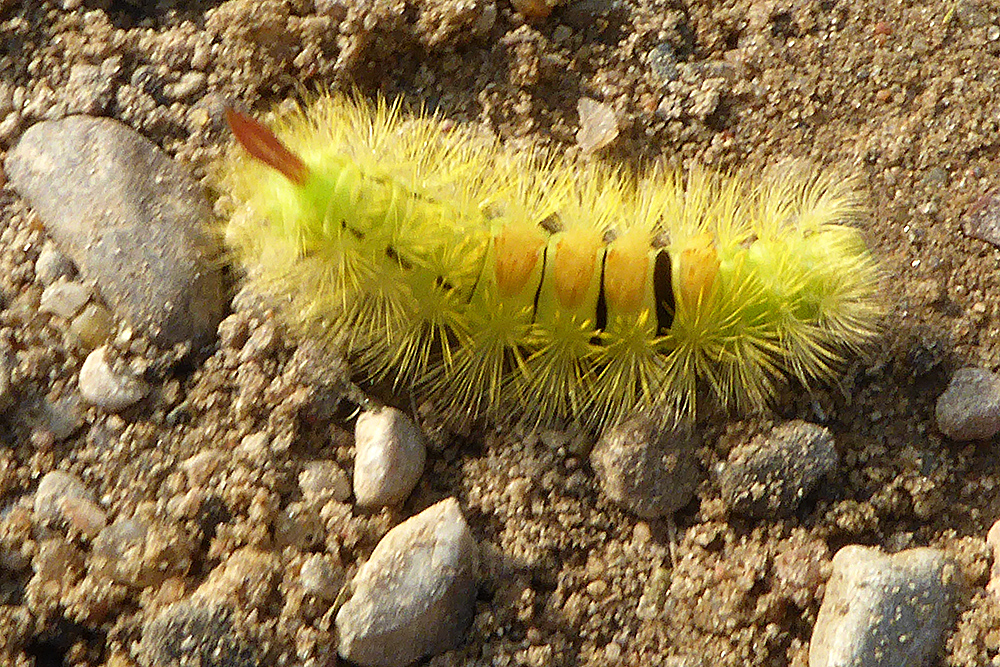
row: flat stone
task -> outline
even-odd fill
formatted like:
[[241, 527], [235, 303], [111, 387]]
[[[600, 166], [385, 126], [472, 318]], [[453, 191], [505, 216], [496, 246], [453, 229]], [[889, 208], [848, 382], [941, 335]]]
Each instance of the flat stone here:
[[721, 468], [719, 479], [723, 499], [729, 511], [745, 516], [759, 518], [788, 516], [796, 510], [802, 500], [819, 482], [824, 476], [835, 470], [839, 462], [832, 434], [827, 428], [799, 420], [795, 420], [778, 426], [732, 449], [727, 461]]
[[809, 667], [908, 667], [928, 664], [943, 648], [944, 633], [953, 621], [954, 611], [952, 601], [956, 592], [958, 572], [941, 550], [923, 547], [887, 555], [875, 548], [849, 545], [837, 552], [833, 559], [833, 570], [817, 618], [810, 645]]
[[434, 505], [390, 530], [377, 545], [368, 561], [360, 567], [351, 584], [351, 598], [337, 611], [336, 622], [341, 657], [363, 667], [403, 667], [425, 656], [432, 656], [455, 647], [461, 642], [473, 618], [477, 586], [478, 547], [461, 513], [457, 500], [449, 498]]
[[162, 346], [188, 341], [198, 346], [211, 341], [225, 309], [224, 290], [216, 248], [205, 231], [212, 220], [212, 211], [199, 185], [187, 172], [152, 143], [122, 123], [110, 119], [72, 115], [59, 120], [39, 122], [28, 129], [7, 156], [4, 167], [12, 186], [35, 210], [58, 245], [77, 266], [85, 278], [94, 281], [108, 305], [134, 328], [148, 333]]
[[695, 455], [695, 443], [691, 433], [682, 427], [661, 430], [649, 419], [638, 417], [606, 431], [591, 453], [591, 461], [603, 491], [610, 499], [641, 518], [651, 518], [670, 515], [688, 503], [692, 497], [699, 478]]

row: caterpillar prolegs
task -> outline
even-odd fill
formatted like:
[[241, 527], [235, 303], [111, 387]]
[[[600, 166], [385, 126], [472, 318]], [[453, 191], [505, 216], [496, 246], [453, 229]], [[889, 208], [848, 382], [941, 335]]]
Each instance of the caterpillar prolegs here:
[[340, 340], [365, 373], [434, 396], [453, 418], [522, 416], [537, 423], [571, 419], [600, 428], [644, 409], [676, 420], [692, 416], [698, 383], [704, 383], [725, 406], [747, 409], [764, 405], [787, 374], [804, 383], [831, 379], [844, 353], [858, 348], [875, 335], [880, 308], [876, 296], [877, 267], [853, 224], [860, 211], [855, 182], [788, 162], [755, 179], [697, 169], [684, 175], [659, 168], [640, 176], [589, 161], [512, 151], [493, 139], [425, 115], [406, 115], [397, 106], [327, 95], [280, 121], [275, 133], [242, 114], [230, 113], [230, 124], [241, 146], [226, 161], [222, 182], [237, 204], [225, 234], [251, 280], [286, 303], [285, 317], [301, 334]]

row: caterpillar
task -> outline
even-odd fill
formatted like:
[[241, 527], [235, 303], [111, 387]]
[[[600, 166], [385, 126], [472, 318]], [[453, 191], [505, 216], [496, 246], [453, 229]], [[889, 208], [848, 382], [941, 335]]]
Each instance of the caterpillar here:
[[398, 104], [327, 94], [279, 119], [274, 130], [231, 109], [227, 118], [238, 144], [223, 161], [220, 184], [235, 203], [224, 234], [255, 288], [282, 297], [285, 318], [298, 332], [342, 345], [369, 380], [386, 380], [434, 398], [453, 419], [522, 417], [535, 424], [572, 420], [601, 429], [641, 410], [677, 421], [693, 417], [698, 387], [705, 386], [726, 408], [744, 411], [765, 406], [785, 377], [805, 384], [833, 379], [846, 353], [861, 349], [878, 331], [877, 266], [854, 224], [861, 214], [857, 181], [788, 161], [755, 178], [696, 168], [685, 173], [656, 167], [644, 174], [547, 152], [516, 151], [462, 126], [422, 113], [405, 113]]

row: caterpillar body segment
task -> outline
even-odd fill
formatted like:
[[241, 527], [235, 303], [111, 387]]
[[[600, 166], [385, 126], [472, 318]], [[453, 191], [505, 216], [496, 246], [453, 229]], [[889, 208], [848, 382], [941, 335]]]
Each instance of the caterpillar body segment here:
[[428, 116], [406, 116], [396, 107], [341, 97], [325, 97], [279, 124], [276, 134], [238, 113], [229, 117], [244, 152], [234, 151], [225, 164], [223, 184], [237, 202], [226, 235], [251, 280], [286, 303], [285, 316], [304, 335], [341, 340], [366, 374], [434, 395], [456, 420], [483, 415], [502, 420], [516, 413], [535, 423], [572, 419], [603, 427], [642, 409], [677, 419], [692, 416], [698, 383], [706, 385], [725, 405], [747, 410], [766, 403], [785, 374], [806, 383], [830, 379], [844, 354], [875, 336], [880, 309], [876, 296], [876, 266], [852, 224], [860, 213], [854, 183], [788, 163], [757, 180], [696, 170], [684, 176], [658, 170], [640, 178], [589, 162], [515, 153], [462, 127], [449, 127]]

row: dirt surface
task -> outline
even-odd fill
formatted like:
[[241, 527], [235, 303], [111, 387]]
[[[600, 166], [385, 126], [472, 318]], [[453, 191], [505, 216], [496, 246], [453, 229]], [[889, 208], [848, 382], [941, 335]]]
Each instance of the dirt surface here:
[[[468, 643], [430, 664], [535, 665], [637, 664], [681, 666], [807, 665], [808, 644], [833, 552], [847, 543], [878, 545], [890, 552], [921, 545], [939, 546], [958, 562], [966, 583], [940, 665], [985, 665], [1000, 656], [1000, 604], [985, 591], [991, 560], [984, 536], [1000, 514], [1000, 462], [994, 441], [961, 445], [942, 438], [934, 424], [934, 401], [962, 365], [1000, 366], [999, 250], [961, 231], [971, 205], [1000, 185], [1000, 79], [1000, 10], [988, 2], [730, 0], [726, 2], [550, 0], [233, 0], [226, 2], [65, 0], [61, 3], [0, 1], [0, 153], [35, 121], [79, 112], [118, 118], [158, 144], [209, 185], [210, 166], [230, 140], [221, 111], [230, 104], [258, 113], [318, 90], [356, 90], [424, 105], [457, 122], [477, 124], [512, 143], [576, 150], [577, 102], [584, 95], [612, 106], [621, 131], [599, 158], [634, 165], [649, 161], [757, 168], [793, 156], [861, 174], [871, 213], [864, 232], [884, 268], [884, 296], [889, 311], [882, 343], [846, 368], [840, 387], [787, 390], [768, 419], [802, 418], [831, 428], [841, 457], [841, 469], [790, 518], [749, 522], [727, 517], [712, 471], [751, 426], [708, 409], [699, 423], [703, 480], [693, 501], [677, 515], [676, 565], [671, 564], [667, 521], [639, 521], [601, 498], [587, 459], [589, 436], [552, 432], [530, 437], [488, 430], [456, 436], [433, 428], [433, 411], [421, 405], [435, 443], [420, 486], [403, 507], [369, 516], [343, 503], [314, 510], [323, 527], [315, 540], [288, 529], [289, 506], [301, 508], [298, 475], [314, 459], [352, 464], [349, 409], [338, 409], [323, 379], [337, 365], [296, 344], [247, 294], [239, 296], [215, 346], [181, 361], [138, 340], [131, 347], [158, 388], [146, 401], [118, 416], [91, 409], [68, 437], [52, 425], [51, 407], [73, 394], [84, 353], [67, 338], [64, 321], [39, 313], [35, 262], [47, 238], [38, 220], [8, 186], [0, 194], [0, 342], [16, 354], [10, 405], [0, 419], [0, 661], [12, 665], [161, 665], [172, 654], [155, 640], [174, 620], [219, 630], [235, 664], [336, 664], [329, 600], [304, 592], [298, 575], [310, 554], [323, 553], [334, 571], [352, 572], [390, 527], [447, 495], [457, 496], [483, 550], [483, 582]], [[108, 521], [137, 516], [165, 543], [138, 566], [149, 576], [107, 577], [84, 524], [41, 532], [31, 504], [40, 477], [55, 469], [70, 471], [89, 488]], [[233, 610], [174, 619], [158, 616], [168, 604], [195, 595]], [[249, 360], [241, 351], [248, 339], [267, 342]]]

